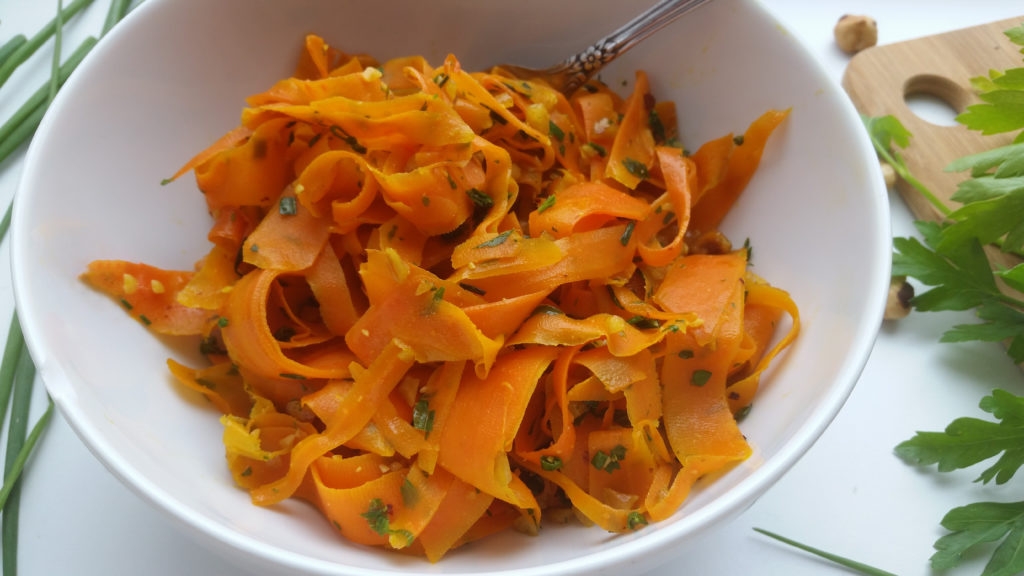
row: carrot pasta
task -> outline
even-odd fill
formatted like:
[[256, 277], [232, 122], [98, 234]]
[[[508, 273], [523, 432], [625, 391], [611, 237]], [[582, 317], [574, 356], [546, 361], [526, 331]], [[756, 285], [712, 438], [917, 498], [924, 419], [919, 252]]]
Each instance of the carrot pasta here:
[[[625, 99], [599, 82], [588, 83], [570, 95], [501, 72], [468, 73], [452, 55], [436, 68], [418, 55], [380, 63], [366, 55], [349, 55], [309, 35], [294, 75], [247, 99], [240, 125], [184, 165], [173, 178], [193, 172], [212, 216], [209, 252], [188, 272], [117, 260], [93, 261], [82, 277], [154, 332], [197, 339], [209, 365], [193, 368], [168, 359], [174, 379], [207, 398], [222, 415], [227, 464], [235, 480], [262, 507], [296, 497], [317, 506], [334, 529], [354, 543], [409, 550], [435, 561], [463, 543], [512, 527], [536, 533], [544, 513], [566, 519], [572, 512], [610, 532], [632, 531], [674, 514], [698, 478], [746, 459], [752, 452], [736, 421], [749, 408], [765, 368], [798, 335], [799, 312], [787, 293], [756, 276], [749, 268], [749, 249], [734, 247], [718, 227], [757, 169], [765, 144], [789, 111], [767, 111], [740, 136], [727, 135], [686, 152], [678, 142], [674, 104], [655, 100], [642, 70]], [[775, 334], [784, 314], [789, 317], [785, 334]]]

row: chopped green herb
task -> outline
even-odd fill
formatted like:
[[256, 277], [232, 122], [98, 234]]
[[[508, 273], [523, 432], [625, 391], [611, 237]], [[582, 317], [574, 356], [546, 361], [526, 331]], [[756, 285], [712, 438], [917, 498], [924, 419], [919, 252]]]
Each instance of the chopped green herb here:
[[457, 189], [457, 185], [455, 181], [450, 172], [447, 172], [446, 174], [449, 185], [452, 190]]
[[126, 310], [131, 310], [134, 308], [133, 307], [127, 300], [122, 298], [120, 302]]
[[280, 373], [279, 376], [283, 378], [298, 380], [304, 380], [307, 378], [301, 374], [291, 373]]
[[752, 404], [748, 404], [739, 410], [735, 415], [735, 421], [739, 422], [746, 418], [752, 410]]
[[674, 219], [675, 215], [673, 211], [667, 211], [663, 217], [662, 220], [663, 225], [667, 225]]
[[601, 157], [605, 157], [607, 153], [606, 149], [602, 146], [594, 142], [590, 142], [586, 145], [590, 147]]
[[691, 384], [695, 386], [701, 387], [705, 385], [709, 380], [712, 374], [709, 370], [699, 369], [694, 371], [691, 377]]
[[622, 163], [629, 173], [641, 179], [647, 178], [649, 175], [648, 167], [643, 163], [628, 157], [622, 160]]
[[685, 349], [678, 352], [677, 357], [684, 359], [690, 359], [694, 358], [695, 354], [693, 350]]
[[626, 453], [626, 448], [622, 445], [617, 445], [608, 452], [598, 450], [591, 459], [591, 464], [599, 470], [611, 473], [615, 470], [620, 468], [619, 462], [625, 459]]
[[538, 206], [537, 211], [538, 213], [542, 213], [548, 209], [555, 205], [556, 200], [556, 196], [552, 194], [544, 199], [544, 201]]
[[736, 146], [740, 146], [743, 145], [744, 141], [744, 135], [741, 134], [739, 135], [734, 136], [733, 141]]
[[476, 246], [476, 248], [495, 247], [500, 245], [504, 243], [512, 233], [512, 230], [508, 230], [499, 234], [493, 238], [480, 244]]
[[356, 138], [350, 135], [339, 126], [335, 125], [331, 125], [329, 129], [334, 136], [342, 140], [354, 151], [360, 154], [364, 154], [367, 152], [367, 148], [360, 144]]
[[407, 508], [411, 508], [415, 506], [419, 499], [419, 494], [418, 490], [407, 477], [401, 486], [400, 490], [404, 506]]
[[509, 121], [501, 115], [495, 111], [489, 109], [490, 116], [494, 122], [502, 125], [506, 125]]
[[173, 182], [175, 180], [172, 178], [165, 178], [160, 181], [160, 186], [165, 186]]
[[662, 143], [666, 142], [666, 130], [656, 110], [653, 107], [650, 111], [648, 121], [653, 136], [656, 143]]
[[295, 215], [297, 212], [297, 202], [295, 197], [289, 196], [284, 196], [279, 201], [279, 213], [282, 215]]
[[439, 87], [443, 87], [450, 79], [449, 75], [445, 73], [440, 73], [433, 78], [433, 80]]
[[565, 135], [564, 131], [556, 124], [552, 121], [549, 121], [549, 132], [557, 141], [562, 142], [564, 141]]
[[620, 238], [620, 242], [622, 246], [627, 246], [629, 243], [633, 232], [635, 227], [636, 221], [629, 221], [626, 225], [625, 230]]
[[366, 519], [371, 530], [381, 535], [386, 536], [390, 534], [389, 517], [390, 507], [384, 504], [380, 498], [375, 498], [370, 501], [367, 511], [359, 515]]
[[648, 525], [649, 522], [643, 514], [637, 511], [631, 511], [627, 517], [627, 525], [630, 530], [636, 530], [644, 526]]
[[485, 295], [486, 291], [485, 290], [470, 284], [462, 282], [458, 283], [458, 285], [465, 290], [473, 293], [479, 295]]
[[471, 188], [465, 191], [470, 198], [475, 206], [482, 208], [488, 208], [492, 207], [494, 203], [492, 198], [485, 193], [475, 188]]
[[606, 285], [606, 289], [609, 296], [615, 306], [621, 309], [624, 309], [615, 292], [613, 286], [609, 285]]
[[550, 456], [546, 455], [540, 457], [540, 463], [543, 470], [548, 471], [553, 471], [561, 469], [563, 464], [562, 459], [557, 456]]
[[250, 247], [250, 251], [253, 252], [259, 252], [259, 246], [256, 244], [252, 244]]
[[144, 324], [148, 326], [152, 324], [152, 321], [146, 316], [140, 313], [139, 318]]
[[660, 322], [656, 319], [646, 317], [641, 315], [631, 317], [626, 322], [639, 329], [655, 329], [660, 327]]
[[308, 147], [312, 148], [318, 141], [322, 138], [323, 134], [322, 132], [318, 132], [312, 137], [310, 139], [307, 143]]
[[249, 477], [252, 473], [252, 467], [248, 467], [240, 473], [240, 476], [245, 477]]
[[208, 379], [200, 378], [196, 378], [196, 383], [205, 388], [212, 390], [216, 389], [216, 384]]
[[429, 399], [419, 399], [414, 406], [412, 420], [412, 424], [414, 428], [424, 431], [426, 437], [433, 430], [435, 415], [435, 411], [429, 409]]
[[229, 322], [228, 318], [222, 316], [218, 318], [218, 326], [223, 328], [228, 326]]
[[425, 206], [429, 206], [430, 204], [430, 197], [425, 195], [421, 197], [421, 201], [424, 207]]

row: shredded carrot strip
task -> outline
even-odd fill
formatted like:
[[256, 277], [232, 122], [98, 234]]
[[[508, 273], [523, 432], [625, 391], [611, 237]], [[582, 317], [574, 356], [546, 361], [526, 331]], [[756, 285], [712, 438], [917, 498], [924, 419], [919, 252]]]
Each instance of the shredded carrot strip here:
[[206, 397], [221, 416], [227, 463], [235, 482], [263, 507], [294, 497], [313, 504], [341, 536], [357, 543], [406, 550], [435, 562], [460, 545], [508, 528], [537, 531], [543, 510], [570, 508], [607, 531], [628, 532], [675, 514], [698, 479], [742, 460], [753, 452], [734, 416], [749, 409], [766, 370], [799, 333], [799, 311], [789, 295], [748, 271], [749, 250], [734, 250], [717, 228], [753, 176], [771, 136], [789, 112], [769, 111], [750, 126], [741, 142], [730, 134], [684, 152], [678, 140], [675, 104], [656, 101], [642, 70], [626, 98], [595, 81], [571, 94], [560, 94], [540, 80], [516, 79], [499, 70], [467, 73], [453, 55], [436, 67], [416, 55], [380, 63], [367, 55], [351, 55], [309, 35], [294, 75], [249, 98], [240, 125], [187, 162], [174, 177], [192, 171], [212, 216], [209, 252], [188, 272], [114, 260], [94, 261], [82, 277], [155, 332], [199, 339], [210, 366], [195, 369], [169, 359], [169, 370], [185, 388]]

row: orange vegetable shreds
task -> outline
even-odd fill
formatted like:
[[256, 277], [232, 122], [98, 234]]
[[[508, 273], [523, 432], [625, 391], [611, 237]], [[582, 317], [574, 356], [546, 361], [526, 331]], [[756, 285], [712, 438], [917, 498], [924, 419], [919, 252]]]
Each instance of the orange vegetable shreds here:
[[679, 142], [675, 104], [654, 99], [646, 73], [638, 71], [632, 92], [621, 95], [593, 80], [572, 94], [561, 94], [539, 80], [512, 78], [499, 69], [470, 73], [451, 55], [436, 67], [419, 55], [378, 62], [370, 56], [350, 54], [309, 35], [294, 75], [247, 99], [239, 126], [187, 161], [174, 178], [192, 171], [210, 212], [209, 249], [197, 257], [194, 271], [173, 271], [117, 260], [96, 260], [81, 277], [155, 332], [195, 339], [209, 366], [166, 362], [177, 383], [208, 400], [221, 419], [226, 461], [234, 481], [257, 505], [270, 507], [290, 497], [306, 501], [323, 513], [325, 527], [356, 543], [403, 550], [435, 562], [464, 544], [513, 527], [535, 535], [547, 511], [569, 511], [609, 532], [629, 532], [674, 515], [700, 478], [741, 461], [752, 453], [736, 419], [750, 410], [767, 369], [800, 332], [799, 310], [787, 293], [749, 271], [749, 250], [735, 250], [717, 228], [752, 178], [787, 111], [769, 111], [752, 123], [741, 140], [728, 134], [684, 152]]

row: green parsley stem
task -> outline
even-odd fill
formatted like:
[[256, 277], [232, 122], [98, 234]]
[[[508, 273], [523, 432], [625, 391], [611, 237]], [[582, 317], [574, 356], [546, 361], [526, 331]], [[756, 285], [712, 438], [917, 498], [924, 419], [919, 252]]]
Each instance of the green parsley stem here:
[[944, 216], [948, 216], [952, 213], [952, 209], [947, 206], [925, 186], [922, 182], [912, 175], [901, 158], [895, 158], [890, 151], [883, 146], [875, 142], [875, 148], [878, 155], [889, 164], [891, 165], [898, 175], [914, 187], [919, 192]]
[[10, 39], [0, 47], [0, 67], [15, 52], [23, 45], [27, 42], [26, 37], [22, 34], [18, 34]]
[[831, 561], [837, 564], [851, 569], [868, 576], [898, 576], [892, 573], [840, 556], [800, 543], [769, 531], [755, 527], [754, 530], [771, 538]]
[[[4, 160], [22, 144], [33, 135], [48, 107], [49, 83], [42, 86], [13, 114], [11, 118], [0, 127], [0, 163]], [[58, 80], [58, 87], [64, 83], [97, 42], [96, 38], [88, 37], [74, 52], [59, 69]]]
[[29, 412], [35, 374], [35, 368], [27, 349], [22, 346], [17, 365], [5, 456], [4, 477], [5, 483], [10, 479], [14, 484], [7, 497], [0, 520], [0, 545], [2, 545], [2, 574], [15, 576], [17, 569], [18, 524], [20, 507], [20, 487], [15, 470], [15, 464], [18, 454], [25, 445]]
[[68, 20], [87, 6], [94, 0], [75, 0], [56, 17], [47, 24], [35, 35], [11, 54], [0, 66], [0, 86], [2, 86], [18, 67], [35, 53], [49, 38], [55, 34], [59, 23]]

